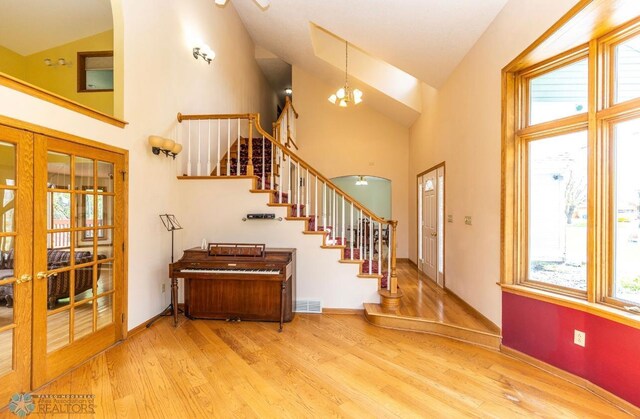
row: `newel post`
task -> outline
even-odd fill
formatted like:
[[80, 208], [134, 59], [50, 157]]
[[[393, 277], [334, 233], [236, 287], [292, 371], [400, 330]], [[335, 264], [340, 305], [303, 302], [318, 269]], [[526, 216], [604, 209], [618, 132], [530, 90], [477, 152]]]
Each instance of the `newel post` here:
[[398, 294], [398, 282], [396, 268], [396, 259], [397, 237], [397, 227], [398, 221], [390, 220], [390, 224], [392, 229], [390, 249], [391, 267], [390, 278], [389, 276], [390, 285], [389, 292], [392, 294]]
[[247, 171], [246, 175], [251, 177], [254, 173], [253, 160], [253, 126], [255, 119], [254, 115], [249, 116], [249, 127], [248, 150], [248, 156]]

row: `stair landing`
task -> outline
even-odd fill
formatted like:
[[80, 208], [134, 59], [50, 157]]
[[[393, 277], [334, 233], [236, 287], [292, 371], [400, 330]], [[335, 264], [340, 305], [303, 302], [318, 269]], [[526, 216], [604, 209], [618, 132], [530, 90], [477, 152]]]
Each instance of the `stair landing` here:
[[444, 336], [493, 349], [498, 350], [501, 343], [501, 332], [499, 328], [453, 294], [439, 287], [418, 270], [416, 266], [407, 261], [398, 261], [397, 266], [398, 284], [403, 293], [400, 304], [400, 308], [393, 310], [383, 308], [380, 304], [364, 304], [365, 316], [369, 322], [377, 326], [393, 329], [406, 330], [427, 333]]

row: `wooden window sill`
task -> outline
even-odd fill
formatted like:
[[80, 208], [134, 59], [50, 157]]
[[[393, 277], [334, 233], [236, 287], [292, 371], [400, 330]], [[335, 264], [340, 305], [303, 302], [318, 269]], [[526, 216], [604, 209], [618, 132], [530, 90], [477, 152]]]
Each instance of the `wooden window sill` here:
[[559, 294], [548, 291], [521, 285], [509, 284], [499, 284], [503, 291], [522, 296], [566, 307], [584, 312], [619, 323], [638, 329], [640, 329], [640, 314], [631, 313], [615, 307], [600, 303], [589, 302], [583, 299]]

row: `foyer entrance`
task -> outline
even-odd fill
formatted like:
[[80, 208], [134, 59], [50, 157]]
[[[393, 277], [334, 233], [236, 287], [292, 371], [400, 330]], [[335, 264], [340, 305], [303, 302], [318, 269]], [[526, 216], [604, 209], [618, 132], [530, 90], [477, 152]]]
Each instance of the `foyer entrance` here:
[[418, 175], [418, 269], [440, 287], [444, 288], [444, 206], [445, 170], [444, 163]]

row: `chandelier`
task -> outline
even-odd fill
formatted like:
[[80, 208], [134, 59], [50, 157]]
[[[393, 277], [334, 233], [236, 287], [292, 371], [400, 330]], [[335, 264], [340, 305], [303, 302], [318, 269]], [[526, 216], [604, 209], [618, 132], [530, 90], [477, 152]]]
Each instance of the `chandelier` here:
[[362, 102], [362, 98], [363, 94], [359, 89], [351, 89], [348, 84], [348, 42], [345, 42], [345, 82], [344, 87], [339, 88], [336, 93], [331, 95], [328, 99], [331, 103], [339, 106], [340, 107], [347, 107], [352, 104], [356, 105]]

